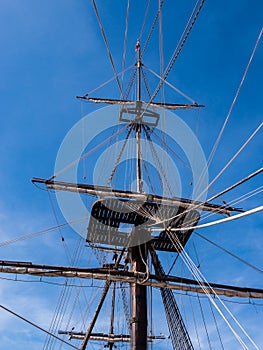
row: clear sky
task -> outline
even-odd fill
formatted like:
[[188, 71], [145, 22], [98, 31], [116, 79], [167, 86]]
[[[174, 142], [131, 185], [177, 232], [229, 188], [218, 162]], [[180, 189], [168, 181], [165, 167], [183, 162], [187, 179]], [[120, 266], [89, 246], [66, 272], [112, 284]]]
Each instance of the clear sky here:
[[[47, 178], [52, 175], [57, 152], [66, 133], [84, 114], [96, 109], [89, 105], [82, 106], [75, 96], [85, 94], [113, 76], [111, 67], [91, 2], [87, 0], [0, 0], [0, 114], [1, 118], [0, 139], [1, 144], [0, 197], [0, 242], [56, 225], [48, 194], [31, 185], [30, 180], [33, 176]], [[207, 158], [208, 157], [231, 104], [262, 26], [263, 3], [259, 0], [223, 1], [207, 0], [184, 48], [167, 80], [195, 100], [206, 105], [205, 109], [197, 113], [177, 112], [194, 131], [198, 128], [198, 137]], [[209, 176], [212, 180], [262, 121], [262, 80], [263, 44], [261, 40], [224, 134], [209, 171]], [[39, 283], [28, 283], [0, 280], [0, 303], [8, 307], [48, 329], [56, 304], [61, 289]], [[263, 268], [262, 212], [237, 223], [229, 223], [219, 228], [198, 231], [257, 266]], [[230, 258], [196, 237], [195, 242], [198, 247], [203, 272], [208, 279], [218, 282], [263, 288], [261, 275]], [[0, 248], [2, 260], [32, 261], [36, 263], [68, 264], [59, 233], [42, 236]], [[97, 3], [118, 73], [122, 67], [123, 41], [125, 26], [125, 14], [127, 2], [123, 0], [101, 1]], [[0, 349], [40, 349], [45, 339], [45, 335], [5, 312], [0, 310]], [[163, 6], [164, 67], [167, 64], [193, 7], [194, 1], [182, 1], [166, 0]], [[216, 193], [262, 166], [262, 129], [236, 160], [213, 186]], [[131, 2], [127, 47], [127, 67], [135, 62], [135, 44], [141, 29], [147, 2], [135, 0]], [[263, 320], [262, 307], [235, 304], [232, 309], [239, 314], [240, 320], [259, 347], [263, 347], [261, 331]], [[155, 30], [142, 63], [159, 73], [158, 30]], [[262, 185], [262, 175], [223, 198], [230, 201]], [[117, 86], [114, 81], [95, 94], [113, 98], [119, 98]], [[142, 37], [142, 46], [145, 41], [156, 12], [157, 1], [153, 1]], [[249, 210], [262, 204], [262, 195], [258, 194], [239, 205]], [[176, 103], [181, 97], [166, 88], [166, 101]], [[66, 229], [68, 247], [76, 243], [76, 236]], [[226, 336], [226, 348], [235, 348], [230, 337]], [[60, 223], [64, 220], [56, 207]]]

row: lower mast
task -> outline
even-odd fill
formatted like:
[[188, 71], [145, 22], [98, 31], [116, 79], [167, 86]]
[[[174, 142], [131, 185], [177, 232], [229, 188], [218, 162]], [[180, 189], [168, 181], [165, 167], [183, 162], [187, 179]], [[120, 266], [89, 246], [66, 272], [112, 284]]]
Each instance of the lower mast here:
[[[147, 349], [147, 287], [144, 285], [136, 283], [132, 283], [131, 286], [131, 350], [143, 350]], [[131, 271], [146, 274], [146, 266], [145, 262], [147, 258], [147, 244], [142, 244], [137, 246], [129, 248], [129, 254], [131, 262]], [[138, 235], [142, 234], [139, 229], [137, 232]]]
[[[131, 350], [147, 350], [147, 287], [141, 284], [133, 283], [131, 286]], [[131, 265], [131, 271], [139, 273], [146, 273], [146, 263], [148, 251], [147, 250], [147, 244], [143, 243], [129, 248], [129, 257]], [[136, 135], [136, 178], [137, 192], [142, 193], [142, 188], [143, 182], [142, 183], [141, 139], [141, 128], [140, 117], [141, 112], [139, 107], [135, 121]], [[140, 106], [141, 94], [141, 65], [140, 42], [138, 41], [136, 45], [137, 55], [137, 85], [138, 91], [137, 102], [137, 106]], [[132, 234], [135, 242], [140, 242], [142, 236], [146, 234], [145, 230], [141, 230], [135, 227]]]

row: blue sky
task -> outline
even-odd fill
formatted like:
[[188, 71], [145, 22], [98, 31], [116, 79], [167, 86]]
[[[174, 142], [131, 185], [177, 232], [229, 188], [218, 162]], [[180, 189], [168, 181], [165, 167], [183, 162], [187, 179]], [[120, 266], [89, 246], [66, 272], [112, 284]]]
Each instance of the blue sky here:
[[[1, 118], [0, 227], [1, 241], [56, 225], [48, 195], [31, 184], [30, 179], [35, 176], [46, 178], [52, 175], [57, 151], [66, 133], [83, 115], [81, 104], [74, 98], [91, 90], [114, 75], [112, 71], [91, 2], [83, 0], [0, 0], [0, 106]], [[233, 99], [262, 25], [263, 4], [260, 0], [232, 2], [215, 0], [206, 2], [191, 34], [168, 79], [173, 84], [195, 100], [206, 105], [206, 109], [198, 113], [182, 112], [178, 113], [192, 129], [196, 130], [198, 118], [198, 137], [207, 158]], [[209, 172], [210, 179], [214, 177], [262, 121], [262, 73], [263, 45], [261, 41]], [[3, 304], [48, 329], [60, 290], [48, 285], [1, 280], [0, 299]], [[201, 233], [259, 267], [263, 267], [262, 252], [262, 213], [237, 223], [229, 223], [215, 230], [209, 229]], [[216, 282], [263, 287], [261, 276], [195, 237], [204, 276]], [[31, 261], [38, 263], [67, 264], [59, 233], [54, 233], [1, 248], [1, 259]], [[98, 6], [118, 72], [121, 70], [126, 1], [98, 1]], [[0, 349], [40, 349], [46, 336], [1, 311]], [[188, 18], [194, 2], [178, 2], [166, 0], [163, 9], [164, 45], [164, 61], [166, 66]], [[218, 192], [262, 166], [262, 130], [213, 187]], [[132, 1], [127, 46], [127, 66], [134, 64], [135, 54], [134, 48], [142, 23], [146, 2]], [[241, 322], [255, 340], [259, 347], [263, 345], [259, 327], [249, 325], [263, 323], [262, 308], [233, 304], [233, 309], [239, 314]], [[156, 30], [144, 58], [144, 64], [159, 73], [158, 34]], [[226, 196], [225, 200], [229, 201], [262, 185], [262, 175]], [[113, 82], [101, 90], [101, 96], [118, 97], [117, 85]], [[262, 196], [258, 195], [241, 204], [246, 210], [262, 205]], [[156, 11], [155, 1], [152, 6], [142, 39], [143, 45]], [[71, 250], [78, 238], [69, 229], [62, 233], [67, 237], [66, 243]], [[166, 88], [166, 101], [175, 102], [182, 98]], [[98, 107], [84, 105], [84, 112], [88, 113]], [[59, 222], [63, 220], [56, 207]], [[234, 347], [229, 339], [227, 344], [229, 348]]]

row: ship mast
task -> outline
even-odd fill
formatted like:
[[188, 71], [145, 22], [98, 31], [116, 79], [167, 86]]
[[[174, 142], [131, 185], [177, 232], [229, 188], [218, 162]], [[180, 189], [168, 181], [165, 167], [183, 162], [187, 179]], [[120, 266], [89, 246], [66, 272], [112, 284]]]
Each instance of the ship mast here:
[[[133, 283], [131, 286], [131, 350], [143, 350], [147, 349], [147, 287], [144, 285]], [[142, 177], [141, 142], [141, 70], [141, 64], [140, 43], [138, 40], [136, 45], [137, 55], [137, 104], [136, 102], [137, 115], [135, 119], [136, 137], [136, 178], [137, 192], [142, 193]], [[146, 271], [145, 261], [147, 260], [147, 247], [145, 243], [140, 245], [129, 248], [129, 257], [131, 265], [131, 272], [140, 272], [145, 273]], [[138, 235], [138, 242], [139, 240], [139, 235], [146, 234], [136, 227], [133, 234]]]
[[138, 39], [136, 46], [137, 54], [137, 104], [136, 102], [137, 115], [135, 119], [136, 127], [136, 174], [137, 192], [141, 193], [142, 191], [142, 183], [141, 162], [141, 122], [140, 124], [141, 116], [141, 64], [140, 43]]

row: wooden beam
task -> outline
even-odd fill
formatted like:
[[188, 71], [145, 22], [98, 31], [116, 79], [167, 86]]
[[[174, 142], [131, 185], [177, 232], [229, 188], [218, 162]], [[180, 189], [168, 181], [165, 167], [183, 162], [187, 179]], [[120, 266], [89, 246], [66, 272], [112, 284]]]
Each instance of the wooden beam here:
[[165, 205], [171, 205], [184, 207], [186, 209], [197, 209], [203, 211], [208, 211], [227, 215], [231, 215], [231, 212], [243, 212], [243, 210], [239, 208], [234, 208], [226, 205], [222, 206], [205, 202], [201, 202], [182, 198], [174, 197], [173, 198], [165, 197], [153, 194], [148, 194], [130, 191], [118, 190], [113, 189], [109, 187], [103, 186], [97, 186], [86, 184], [78, 184], [67, 182], [48, 180], [37, 178], [33, 178], [31, 181], [34, 183], [41, 183], [45, 184], [47, 188], [56, 190], [61, 191], [65, 191], [81, 193], [88, 194], [93, 196], [102, 197], [115, 197], [125, 199], [132, 199], [144, 202], [152, 202], [161, 203]]
[[[105, 280], [114, 282], [135, 283], [140, 283], [146, 276], [142, 274], [129, 271], [110, 270], [101, 268], [95, 269], [75, 268], [63, 266], [52, 266], [38, 265], [26, 262], [10, 262], [0, 261], [0, 272], [4, 273], [19, 274], [24, 274], [36, 276], [56, 277], [77, 278], [90, 279]], [[171, 288], [169, 289], [204, 294], [216, 294], [230, 297], [251, 298], [263, 298], [263, 289], [240, 287], [226, 285], [213, 283], [197, 282], [197, 281], [180, 277], [167, 275], [164, 278], [156, 275], [150, 274], [148, 279], [142, 284], [146, 286], [151, 286], [155, 288]]]
[[[206, 107], [202, 104], [196, 104], [198, 103], [190, 104], [176, 104], [168, 103], [156, 102], [152, 102], [140, 101], [146, 106], [156, 107], [163, 108], [172, 110], [181, 109], [191, 109], [195, 108]], [[135, 105], [137, 101], [125, 100], [124, 99], [120, 100], [116, 99], [100, 98], [89, 97], [86, 95], [82, 96], [75, 96], [79, 99], [94, 103], [106, 104], [110, 104], [131, 105]]]

